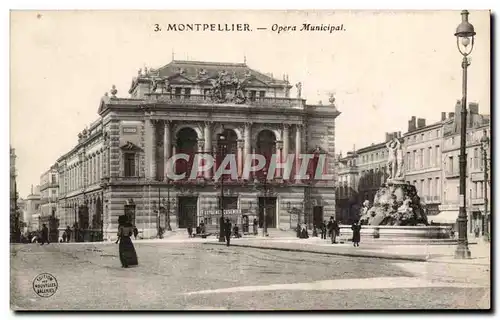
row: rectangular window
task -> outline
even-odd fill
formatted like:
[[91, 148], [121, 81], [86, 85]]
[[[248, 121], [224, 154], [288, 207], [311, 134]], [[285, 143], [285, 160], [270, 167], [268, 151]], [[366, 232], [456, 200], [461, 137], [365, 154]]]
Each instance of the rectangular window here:
[[425, 164], [424, 163], [424, 149], [420, 149], [419, 156], [419, 160], [420, 168], [424, 168]]
[[434, 156], [435, 158], [435, 162], [436, 166], [440, 166], [440, 147], [441, 146], [437, 145], [435, 147], [435, 152]]
[[432, 147], [429, 147], [428, 149], [428, 153], [427, 162], [429, 167], [433, 167], [435, 166], [434, 159], [432, 155]]
[[428, 182], [427, 182], [429, 190], [428, 189], [428, 194], [431, 198], [434, 195], [435, 191], [433, 188], [432, 181], [433, 183], [432, 178], [428, 178]]
[[52, 182], [51, 181], [52, 184], [56, 184], [56, 174], [52, 174], [51, 176], [51, 180]]
[[475, 168], [479, 168], [479, 155], [478, 151], [479, 152], [478, 148], [474, 148], [474, 154], [473, 167]]
[[450, 174], [454, 172], [454, 161], [453, 156], [449, 156], [448, 159], [448, 173], [450, 173]]
[[204, 100], [208, 99], [210, 94], [210, 89], [204, 89], [203, 92], [203, 96]]
[[260, 91], [259, 93], [259, 97], [262, 98], [264, 98], [266, 93], [266, 91]]
[[250, 93], [250, 99], [251, 101], [255, 101], [256, 99], [256, 90], [251, 90]]
[[135, 154], [133, 153], [125, 153], [124, 158], [124, 176], [127, 177], [131, 177], [135, 176]]
[[439, 200], [441, 190], [440, 187], [440, 182], [439, 177], [436, 177], [435, 182], [435, 191], [436, 195], [438, 198]]
[[428, 195], [427, 188], [424, 178], [423, 180], [422, 178], [420, 182], [421, 186], [422, 194], [423, 196], [427, 196]]
[[416, 169], [418, 168], [418, 163], [417, 150], [413, 150], [413, 168]]
[[181, 96], [181, 92], [182, 88], [175, 88], [175, 98], [180, 98]]
[[406, 153], [405, 166], [407, 170], [411, 170], [410, 156], [410, 152], [408, 152]]
[[185, 88], [184, 91], [184, 95], [185, 99], [190, 99], [191, 93], [191, 88]]

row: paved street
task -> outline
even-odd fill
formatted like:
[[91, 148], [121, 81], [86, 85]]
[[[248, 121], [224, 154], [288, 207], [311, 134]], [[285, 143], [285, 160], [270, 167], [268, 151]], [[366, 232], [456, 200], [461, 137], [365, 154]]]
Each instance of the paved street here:
[[[315, 309], [386, 309], [409, 308], [427, 309], [446, 308], [489, 308], [489, 266], [405, 261], [314, 253], [271, 250], [243, 247], [228, 247], [198, 242], [146, 242], [137, 241], [135, 245], [139, 258], [139, 267], [122, 270], [118, 256], [118, 246], [114, 244], [51, 244], [47, 246], [32, 244], [11, 246], [11, 305], [13, 309], [72, 310], [142, 309], [185, 310], [214, 309], [228, 310]], [[39, 273], [51, 273], [58, 281], [58, 291], [49, 298], [38, 297], [33, 290], [33, 280]]]

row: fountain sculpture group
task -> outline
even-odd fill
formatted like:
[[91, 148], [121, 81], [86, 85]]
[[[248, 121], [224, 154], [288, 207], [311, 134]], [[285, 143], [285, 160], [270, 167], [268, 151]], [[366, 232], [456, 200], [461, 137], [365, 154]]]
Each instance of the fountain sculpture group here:
[[415, 186], [406, 183], [405, 179], [403, 151], [400, 138], [395, 137], [386, 144], [389, 154], [387, 165], [387, 169], [388, 177], [385, 183], [380, 187], [375, 196], [371, 208], [368, 200], [365, 201], [361, 210], [361, 215], [360, 222], [365, 225], [380, 226], [407, 226], [428, 225], [427, 217], [421, 203]]

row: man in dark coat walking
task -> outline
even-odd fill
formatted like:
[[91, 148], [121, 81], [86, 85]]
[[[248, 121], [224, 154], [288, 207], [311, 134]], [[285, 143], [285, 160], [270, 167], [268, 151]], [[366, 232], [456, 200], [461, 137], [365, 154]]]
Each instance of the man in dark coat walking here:
[[68, 226], [67, 225], [66, 232], [66, 242], [70, 242], [71, 235], [72, 231], [70, 227]]
[[352, 240], [354, 248], [355, 247], [359, 247], [360, 238], [360, 234], [361, 226], [359, 222], [354, 222], [351, 228], [353, 232], [353, 236]]
[[326, 219], [321, 225], [321, 239], [326, 239], [327, 229]]
[[48, 238], [48, 231], [49, 231], [46, 225], [44, 223], [41, 232], [41, 245], [43, 245], [45, 243], [50, 244]]
[[336, 238], [339, 232], [339, 227], [337, 222], [332, 216], [331, 221], [330, 228], [329, 230], [331, 238], [331, 242], [332, 244], [337, 243], [336, 240]]
[[232, 225], [228, 217], [226, 220], [226, 222], [224, 228], [225, 235], [226, 241], [227, 246], [230, 246], [230, 240], [232, 228]]

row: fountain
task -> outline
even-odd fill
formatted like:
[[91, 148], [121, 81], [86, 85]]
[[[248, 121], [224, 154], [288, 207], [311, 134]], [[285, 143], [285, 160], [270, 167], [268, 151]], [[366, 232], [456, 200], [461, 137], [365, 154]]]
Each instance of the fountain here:
[[365, 235], [368, 231], [376, 238], [384, 236], [395, 237], [418, 238], [437, 239], [449, 238], [449, 232], [448, 228], [429, 225], [424, 207], [420, 201], [417, 190], [414, 186], [405, 182], [405, 176], [403, 158], [402, 142], [399, 137], [395, 137], [386, 144], [389, 154], [387, 166], [387, 171], [389, 176], [386, 181], [378, 190], [373, 200], [373, 204], [370, 208], [368, 201], [365, 201], [361, 210], [360, 222], [365, 230]]

